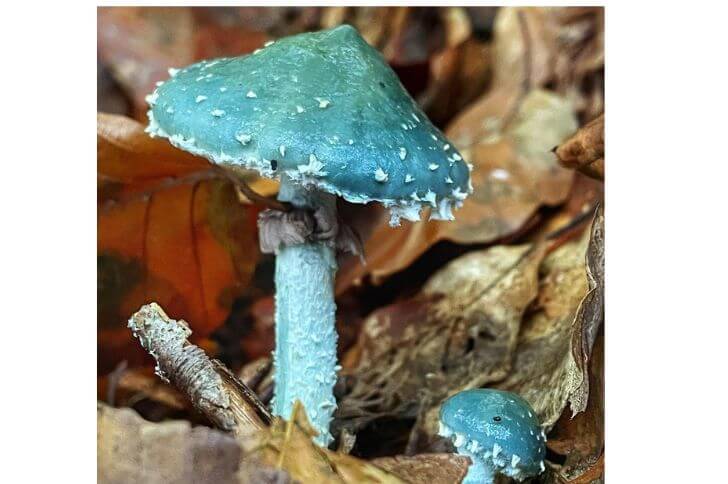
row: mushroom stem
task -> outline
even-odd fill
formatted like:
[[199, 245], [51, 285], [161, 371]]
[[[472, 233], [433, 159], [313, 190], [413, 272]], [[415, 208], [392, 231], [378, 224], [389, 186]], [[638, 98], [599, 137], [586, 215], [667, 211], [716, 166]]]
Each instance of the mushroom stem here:
[[490, 466], [486, 465], [482, 458], [467, 451], [458, 449], [458, 454], [468, 456], [472, 462], [468, 469], [467, 473], [461, 484], [492, 484], [495, 478], [494, 469]]
[[[337, 269], [334, 244], [330, 240], [281, 247], [277, 254], [275, 274], [276, 296], [275, 312], [276, 324], [276, 347], [274, 357], [274, 388], [273, 413], [286, 419], [290, 418], [296, 400], [301, 401], [312, 424], [319, 434], [315, 440], [319, 445], [326, 446], [333, 440], [328, 427], [337, 404], [333, 394], [337, 367], [334, 289], [335, 274]], [[278, 199], [299, 208], [315, 210], [323, 205], [335, 212], [335, 199], [332, 195], [300, 187], [283, 175]]]

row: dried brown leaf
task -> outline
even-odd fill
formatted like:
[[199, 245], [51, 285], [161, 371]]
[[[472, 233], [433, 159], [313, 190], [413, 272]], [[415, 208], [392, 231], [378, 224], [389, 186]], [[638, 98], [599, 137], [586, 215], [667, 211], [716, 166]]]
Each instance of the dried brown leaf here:
[[147, 368], [135, 368], [119, 372], [114, 372], [110, 375], [101, 379], [98, 390], [101, 398], [114, 398], [106, 401], [111, 405], [118, 406], [131, 406], [135, 403], [142, 400], [151, 400], [170, 409], [179, 410], [188, 410], [190, 406], [189, 401], [173, 387], [164, 383]]
[[574, 321], [581, 301], [588, 291], [588, 286], [584, 261], [589, 239], [589, 231], [584, 231], [583, 235], [577, 240], [563, 244], [545, 258], [540, 269], [540, 289], [536, 308], [523, 320], [517, 348], [514, 355], [512, 369], [507, 378], [492, 386], [519, 394], [530, 403], [546, 427], [551, 427], [560, 416], [570, 397], [581, 384], [582, 374], [573, 356], [571, 344], [575, 328]]
[[172, 421], [161, 423], [146, 422], [131, 409], [117, 409], [98, 403], [97, 408], [97, 477], [99, 482], [105, 484], [124, 484], [132, 482], [151, 484], [212, 483], [219, 484], [236, 483], [241, 451], [237, 442], [231, 435], [204, 427], [192, 427], [187, 421]]
[[538, 292], [537, 270], [545, 251], [545, 246], [512, 246], [501, 246], [468, 254], [452, 262], [432, 277], [419, 296], [378, 310], [367, 319], [354, 352], [359, 355], [357, 366], [350, 373], [354, 382], [349, 391], [341, 400], [337, 417], [344, 427], [356, 428], [370, 420], [381, 416], [412, 417], [418, 414], [423, 394], [437, 402], [455, 390], [483, 385], [504, 378], [508, 373], [522, 315]]
[[418, 96], [418, 101], [433, 122], [439, 126], [443, 126], [464, 107], [481, 95], [490, 78], [491, 63], [490, 54], [487, 44], [474, 38], [470, 19], [465, 9], [460, 7], [437, 9], [443, 26], [446, 40], [444, 45], [430, 57], [430, 77], [426, 90]]
[[602, 7], [507, 7], [499, 10], [494, 27], [494, 84], [499, 87], [518, 85], [528, 85], [533, 88], [551, 85], [555, 91], [569, 99], [581, 119], [591, 119], [603, 111], [604, 27], [604, 11]]
[[547, 91], [533, 90], [523, 99], [511, 122], [507, 118], [511, 103], [517, 102], [516, 97], [503, 91], [495, 92], [474, 105], [453, 123], [446, 133], [459, 148], [465, 159], [475, 165], [471, 174], [474, 192], [456, 214], [456, 220], [451, 223], [440, 223], [441, 230], [438, 236], [462, 243], [489, 242], [517, 231], [540, 205], [557, 205], [566, 199], [573, 179], [573, 174], [559, 166], [554, 155], [550, 152], [554, 145], [574, 131], [577, 126], [571, 105], [558, 96]]
[[550, 433], [547, 444], [552, 451], [565, 456], [565, 461], [558, 471], [560, 482], [579, 483], [585, 483], [599, 482], [604, 470], [604, 334], [601, 330], [594, 344], [589, 369], [589, 382], [590, 394], [585, 410], [574, 417], [566, 408]]
[[590, 237], [588, 230], [576, 240], [556, 241], [544, 259], [545, 246], [499, 246], [483, 251], [469, 253], [455, 260], [431, 278], [418, 297], [379, 310], [368, 319], [357, 347], [358, 364], [351, 373], [352, 385], [340, 403], [337, 424], [350, 429], [360, 427], [377, 417], [418, 418], [412, 437], [415, 449], [436, 449], [437, 413], [442, 398], [461, 389], [486, 386], [513, 391], [528, 400], [537, 412], [545, 426], [551, 427], [561, 415], [569, 400], [583, 384], [583, 374], [572, 352], [572, 339], [582, 330], [574, 323], [578, 309], [589, 288], [584, 260]]
[[[381, 51], [386, 59], [395, 67], [427, 62], [431, 54], [449, 40], [456, 41], [463, 36], [467, 36], [470, 32], [454, 31], [452, 24], [446, 37], [446, 24], [454, 22], [449, 16], [444, 18], [439, 15], [439, 9], [403, 7], [332, 7], [324, 9], [321, 28], [329, 28], [345, 23], [355, 26], [367, 42]], [[457, 26], [462, 30], [462, 24]]]
[[604, 115], [602, 114], [581, 128], [571, 137], [556, 148], [555, 153], [562, 165], [566, 167], [578, 170], [590, 177], [602, 180], [604, 179], [604, 157], [605, 153], [604, 144]]
[[303, 408], [298, 402], [295, 406], [290, 421], [275, 418], [270, 428], [259, 436], [260, 445], [251, 452], [251, 459], [275, 469], [284, 469], [294, 480], [306, 483], [367, 483], [398, 484], [404, 482], [393, 473], [370, 463], [345, 454], [338, 453], [317, 446], [311, 439], [316, 434], [307, 419]]
[[459, 483], [465, 476], [470, 463], [467, 457], [452, 453], [445, 453], [441, 454], [420, 454], [412, 456], [398, 456], [373, 459], [371, 463], [391, 472], [407, 478], [407, 482], [411, 484], [446, 484]]
[[562, 230], [579, 219], [592, 217], [598, 204], [602, 203], [604, 199], [604, 183], [586, 176], [579, 172], [575, 172], [574, 180], [567, 200], [559, 209], [547, 216], [541, 218], [542, 222], [527, 234], [525, 240], [537, 240]]
[[[437, 125], [441, 126], [446, 124], [460, 111], [480, 96], [490, 80], [491, 62], [491, 55], [487, 45], [473, 38], [469, 38], [455, 45], [449, 46], [433, 55], [430, 61], [430, 79], [427, 87], [423, 93], [418, 96], [418, 100], [430, 119]], [[454, 92], [458, 93], [455, 97]]]
[[[568, 399], [581, 383], [581, 375], [571, 352], [571, 340], [573, 336], [573, 322], [579, 303], [587, 291], [584, 258], [589, 234], [587, 230], [580, 239], [559, 246], [545, 257], [539, 267], [538, 297], [529, 311], [519, 323], [520, 332], [505, 378], [488, 384], [487, 386], [517, 393], [530, 403], [546, 427], [552, 426], [560, 416], [567, 403]], [[440, 400], [435, 400], [414, 431], [424, 443], [425, 448], [431, 447], [436, 440], [437, 422]], [[473, 373], [467, 388], [485, 387], [479, 374]]]
[[102, 180], [123, 183], [139, 182], [170, 177], [178, 177], [201, 171], [209, 170], [211, 166], [208, 161], [173, 147], [169, 142], [159, 138], [152, 138], [144, 132], [144, 125], [124, 116], [101, 113], [97, 113], [97, 171]]
[[499, 87], [512, 86], [517, 89], [527, 84], [532, 88], [545, 86], [552, 76], [553, 47], [556, 43], [557, 32], [554, 23], [551, 19], [552, 9], [545, 7], [506, 7], [499, 10], [495, 20], [493, 48], [494, 60], [494, 84]]

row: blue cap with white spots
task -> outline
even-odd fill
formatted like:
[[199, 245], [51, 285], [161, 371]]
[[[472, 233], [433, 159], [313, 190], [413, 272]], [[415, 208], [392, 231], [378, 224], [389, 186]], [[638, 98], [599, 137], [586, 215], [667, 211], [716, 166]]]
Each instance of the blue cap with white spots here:
[[148, 132], [154, 136], [167, 137], [175, 146], [207, 158], [213, 162], [253, 169], [268, 177], [288, 176], [296, 183], [313, 186], [356, 203], [381, 202], [392, 211], [392, 224], [397, 224], [400, 217], [418, 221], [422, 207], [431, 207], [431, 219], [453, 219], [451, 209], [459, 206], [471, 190], [469, 166], [455, 148], [431, 122], [402, 86], [397, 76], [378, 52], [367, 43], [352, 26], [344, 25], [333, 29], [282, 38], [249, 55], [203, 61], [184, 68], [170, 70], [170, 79], [160, 84], [147, 99], [150, 106]]
[[440, 435], [451, 438], [458, 451], [480, 461], [489, 474], [501, 473], [520, 480], [539, 474], [545, 469], [546, 438], [535, 413], [529, 404], [519, 396], [511, 392], [489, 389], [473, 389], [461, 392], [447, 399], [443, 404], [440, 411]]

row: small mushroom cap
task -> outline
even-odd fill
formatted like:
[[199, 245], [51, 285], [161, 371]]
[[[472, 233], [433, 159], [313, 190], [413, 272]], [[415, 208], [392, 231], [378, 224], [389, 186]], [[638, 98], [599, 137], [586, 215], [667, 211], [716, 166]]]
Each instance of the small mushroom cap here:
[[536, 415], [531, 406], [519, 396], [511, 392], [489, 389], [474, 389], [461, 392], [447, 399], [440, 408], [441, 435], [452, 437], [458, 449], [482, 459], [497, 471], [520, 480], [539, 474], [543, 469], [543, 461], [546, 451], [546, 439]]
[[468, 166], [454, 147], [430, 121], [402, 86], [397, 76], [377, 51], [366, 43], [353, 27], [344, 25], [333, 29], [282, 38], [250, 55], [203, 61], [176, 71], [149, 96], [149, 134], [168, 138], [175, 146], [205, 157], [216, 163], [234, 165], [256, 170], [264, 176], [275, 177], [285, 173], [298, 183], [312, 185], [356, 203], [380, 202], [392, 209], [394, 218], [418, 219], [420, 207], [430, 205], [433, 209], [432, 218], [451, 219], [450, 207], [458, 207], [471, 190]]

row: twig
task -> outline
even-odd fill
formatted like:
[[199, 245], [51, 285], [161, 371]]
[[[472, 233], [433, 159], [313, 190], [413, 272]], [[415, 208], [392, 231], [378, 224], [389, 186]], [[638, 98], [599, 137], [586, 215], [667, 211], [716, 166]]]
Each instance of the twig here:
[[[100, 205], [100, 213], [106, 213], [121, 205], [143, 200], [146, 201], [155, 194], [161, 191], [178, 186], [197, 183], [201, 181], [210, 180], [219, 178], [219, 174], [213, 169], [197, 171], [190, 174], [178, 177], [168, 177], [160, 180], [153, 188], [128, 195], [126, 194], [119, 197], [106, 200]], [[99, 175], [99, 179], [104, 179], [105, 177]]]
[[421, 427], [426, 415], [432, 404], [432, 396], [428, 391], [424, 390], [419, 394], [421, 395], [419, 409], [415, 422], [409, 434], [404, 453], [404, 455], [409, 456], [415, 455], [419, 443], [421, 431]]
[[595, 213], [599, 206], [598, 202], [593, 205], [579, 214], [577, 215], [564, 226], [545, 235], [545, 240], [555, 240], [587, 221], [591, 221]]
[[214, 166], [214, 170], [218, 172], [223, 177], [230, 181], [252, 202], [266, 207], [270, 209], [286, 212], [292, 210], [292, 206], [286, 202], [282, 202], [272, 198], [261, 195], [256, 192], [243, 180], [229, 170], [219, 166]]
[[210, 359], [202, 349], [190, 343], [187, 339], [192, 333], [185, 321], [172, 319], [167, 316], [160, 306], [155, 303], [151, 303], [144, 306], [130, 318], [128, 325], [141, 344], [157, 361], [156, 374], [166, 382], [170, 382], [190, 399], [193, 405], [207, 417], [218, 427], [238, 435], [249, 435], [266, 427], [271, 423], [272, 417], [270, 413], [253, 392], [238, 379], [219, 361]]
[[123, 360], [117, 365], [113, 371], [108, 375], [107, 403], [111, 406], [115, 406], [115, 402], [116, 392], [121, 378], [128, 368], [128, 364], [127, 360]]
[[[160, 191], [182, 185], [187, 184], [193, 184], [202, 181], [217, 179], [227, 179], [237, 188], [253, 203], [272, 209], [286, 212], [292, 209], [289, 203], [279, 201], [272, 198], [261, 195], [256, 192], [243, 180], [229, 170], [213, 164], [210, 169], [196, 172], [180, 177], [170, 177], [163, 179], [151, 189], [135, 193], [131, 195], [125, 195], [121, 197], [104, 201], [100, 208], [101, 212], [108, 212], [119, 205], [141, 200], [145, 200]], [[101, 180], [107, 177], [99, 176]]]

